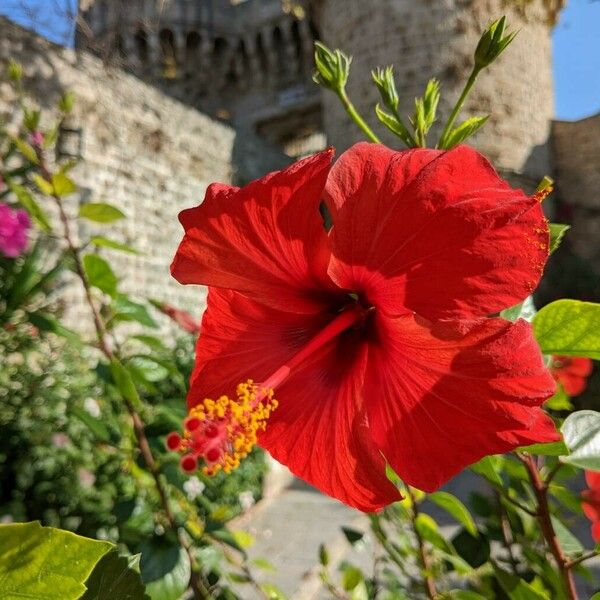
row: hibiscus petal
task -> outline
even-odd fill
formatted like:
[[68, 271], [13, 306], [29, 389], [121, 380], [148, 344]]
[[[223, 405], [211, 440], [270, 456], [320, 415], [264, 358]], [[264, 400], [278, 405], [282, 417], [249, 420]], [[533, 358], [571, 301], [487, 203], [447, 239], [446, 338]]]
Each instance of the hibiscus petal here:
[[[259, 436], [259, 443], [295, 474], [321, 490], [349, 505], [365, 511], [376, 510], [400, 498], [398, 491], [386, 478], [384, 460], [372, 442], [367, 426], [361, 391], [365, 363], [364, 344], [354, 343], [347, 333], [325, 347], [275, 391], [279, 405], [269, 418], [266, 431]], [[197, 365], [193, 375], [188, 402], [190, 408], [205, 398], [234, 393], [236, 384], [248, 378], [261, 382], [286, 362], [334, 316], [326, 314], [300, 316], [266, 307], [236, 293], [211, 289], [197, 349]]]
[[327, 150], [249, 184], [241, 189], [220, 184], [212, 185], [208, 188], [204, 202], [199, 206], [182, 212], [179, 218], [186, 232], [170, 269], [179, 282], [189, 284], [203, 284], [247, 293], [257, 300], [272, 306], [303, 313], [316, 311], [322, 304], [323, 290], [333, 287], [326, 273], [330, 253], [327, 236], [318, 209], [330, 165], [333, 151]]
[[555, 384], [545, 365], [528, 323], [522, 320], [512, 323], [499, 319], [487, 319], [476, 321], [441, 321], [433, 324], [411, 314], [393, 318], [378, 313], [375, 318], [376, 337], [370, 347], [365, 383], [365, 397], [369, 399], [367, 411], [374, 440], [388, 461], [402, 479], [417, 488], [432, 492], [467, 466], [487, 455], [506, 452], [517, 446], [560, 439], [552, 420], [538, 408], [554, 392]]
[[368, 144], [358, 144], [342, 155], [332, 169], [326, 187], [326, 199], [333, 215], [331, 277], [341, 287], [361, 292], [375, 305], [391, 313], [399, 312], [398, 307], [406, 307], [428, 318], [469, 318], [487, 315], [518, 303], [530, 294], [538, 282], [548, 255], [548, 228], [538, 201], [511, 187], [498, 176], [487, 160], [469, 147], [461, 146], [446, 152], [422, 149], [395, 152]]

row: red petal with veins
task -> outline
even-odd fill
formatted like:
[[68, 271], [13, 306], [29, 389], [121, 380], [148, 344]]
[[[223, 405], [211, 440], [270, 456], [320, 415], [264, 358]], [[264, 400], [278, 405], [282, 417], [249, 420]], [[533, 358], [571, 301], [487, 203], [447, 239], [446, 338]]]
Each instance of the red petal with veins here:
[[544, 364], [529, 324], [522, 320], [512, 323], [499, 319], [430, 322], [412, 315], [391, 318], [380, 314], [375, 316], [375, 340], [370, 344], [364, 396], [370, 400], [367, 407], [370, 426], [376, 443], [399, 476], [410, 485], [429, 492], [435, 490], [465, 467], [488, 455], [506, 452], [520, 445], [560, 440], [552, 420], [538, 407], [554, 392], [555, 384]]
[[249, 184], [241, 189], [215, 183], [208, 188], [204, 202], [199, 206], [182, 212], [179, 218], [186, 232], [171, 267], [172, 274], [179, 282], [187, 284], [203, 284], [247, 293], [260, 302], [294, 312], [307, 313], [320, 310], [329, 290], [334, 288], [326, 273], [330, 252], [327, 238], [319, 212], [319, 205], [333, 154], [333, 150], [327, 150]]
[[422, 149], [398, 152], [364, 143], [355, 146], [341, 156], [332, 169], [326, 187], [326, 199], [333, 215], [331, 277], [341, 287], [360, 291], [377, 307], [395, 315], [406, 307], [430, 319], [480, 317], [499, 311], [523, 300], [537, 285], [548, 255], [548, 229], [539, 202], [512, 188], [499, 177], [486, 159], [471, 148], [462, 146], [446, 152]]
[[[400, 498], [398, 491], [386, 478], [384, 460], [372, 442], [366, 420], [365, 407], [361, 391], [366, 360], [366, 347], [349, 331], [324, 347], [300, 368], [275, 391], [280, 404], [269, 418], [266, 431], [259, 435], [259, 443], [294, 473], [322, 491], [360, 510], [374, 511]], [[248, 378], [261, 381], [287, 362], [298, 350], [333, 318], [334, 314], [300, 315], [268, 308], [236, 293], [211, 289], [209, 295], [209, 306], [202, 323], [202, 330], [197, 347], [197, 360], [187, 404], [192, 407], [204, 398], [233, 393], [237, 384]]]

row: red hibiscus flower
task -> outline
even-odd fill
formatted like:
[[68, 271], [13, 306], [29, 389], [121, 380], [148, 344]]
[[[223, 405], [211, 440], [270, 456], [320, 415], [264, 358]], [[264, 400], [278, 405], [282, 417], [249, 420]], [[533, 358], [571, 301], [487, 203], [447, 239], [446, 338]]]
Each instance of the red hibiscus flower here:
[[584, 357], [552, 356], [551, 372], [555, 380], [561, 384], [566, 394], [570, 396], [576, 396], [582, 393], [585, 389], [587, 385], [587, 380], [593, 369], [593, 365], [591, 359]]
[[[511, 450], [516, 446], [559, 439], [552, 421], [538, 408], [556, 389], [527, 322], [487, 317], [522, 300], [536, 287], [548, 254], [548, 228], [538, 201], [507, 185], [480, 154], [465, 146], [446, 152], [424, 149], [396, 152], [381, 145], [361, 143], [348, 150], [331, 168], [331, 149], [240, 188], [219, 184], [210, 185], [203, 204], [180, 214], [185, 233], [172, 265], [173, 276], [182, 283], [210, 285], [188, 398], [189, 413], [183, 438], [173, 433], [167, 445], [183, 452], [182, 467], [191, 472], [202, 459], [207, 473], [234, 468], [256, 440], [291, 471], [331, 496], [364, 511], [376, 510], [400, 497], [385, 475], [386, 460], [407, 484], [431, 492], [465, 467], [487, 455]], [[334, 224], [327, 234], [318, 208], [324, 199]]]
[[589, 489], [582, 491], [582, 507], [585, 514], [592, 523], [591, 534], [595, 542], [600, 542], [600, 473], [597, 472], [585, 471], [585, 478]]

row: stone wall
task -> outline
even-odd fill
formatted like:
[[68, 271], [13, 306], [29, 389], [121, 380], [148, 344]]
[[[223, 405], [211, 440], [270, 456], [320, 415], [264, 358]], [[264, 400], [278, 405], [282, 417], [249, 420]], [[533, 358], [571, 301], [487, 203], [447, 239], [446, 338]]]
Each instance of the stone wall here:
[[[348, 88], [349, 94], [361, 113], [388, 142], [399, 146], [399, 140], [386, 133], [373, 114], [374, 105], [379, 99], [377, 90], [371, 80], [370, 71], [377, 66], [394, 65], [401, 102], [401, 114], [412, 114], [415, 96], [421, 95], [429, 78], [436, 77], [441, 81], [442, 95], [439, 112], [442, 119], [447, 117], [471, 70], [476, 44], [489, 19], [507, 15], [511, 30], [520, 29], [519, 35], [503, 56], [482, 75], [461, 117], [492, 113], [490, 120], [474, 142], [501, 170], [525, 175], [525, 187], [532, 187], [550, 168], [547, 143], [553, 110], [553, 90], [551, 66], [550, 10], [545, 0], [531, 0], [524, 10], [516, 10], [515, 3], [495, 0], [380, 0], [375, 11], [372, 3], [361, 0], [315, 0], [317, 21], [325, 42], [354, 56]], [[324, 122], [329, 141], [341, 150], [361, 138], [361, 132], [350, 122], [333, 94], [324, 91]]]
[[576, 234], [568, 236], [573, 249], [577, 255], [593, 264], [600, 277], [600, 114], [574, 122], [554, 121], [552, 128], [552, 142], [556, 179], [564, 218], [571, 223]]
[[[122, 276], [124, 290], [138, 296], [167, 301], [199, 315], [204, 299], [204, 290], [180, 285], [169, 276], [169, 265], [182, 232], [177, 216], [181, 209], [198, 204], [203, 197], [206, 186], [213, 181], [248, 180], [283, 165], [288, 159], [259, 140], [247, 135], [241, 137], [233, 130], [169, 98], [157, 90], [118, 70], [107, 70], [100, 60], [90, 55], [58, 47], [0, 18], [0, 64], [10, 57], [22, 63], [25, 69], [24, 89], [31, 100], [50, 110], [65, 89], [73, 90], [78, 97], [72, 121], [83, 130], [83, 162], [72, 172], [81, 189], [72, 202], [105, 201], [120, 207], [129, 218], [103, 229], [110, 237], [132, 244], [142, 252], [141, 256], [113, 255], [115, 270]], [[18, 110], [2, 64], [0, 71], [0, 119], [14, 121]], [[76, 324], [87, 321], [80, 318], [83, 307], [77, 292], [73, 290], [70, 304], [74, 307], [69, 319]]]

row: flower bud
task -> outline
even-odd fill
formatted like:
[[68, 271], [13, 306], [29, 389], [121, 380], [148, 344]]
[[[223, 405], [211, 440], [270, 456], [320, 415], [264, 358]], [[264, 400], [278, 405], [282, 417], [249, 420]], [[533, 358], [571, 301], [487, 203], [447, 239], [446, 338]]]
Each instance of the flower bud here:
[[397, 111], [399, 103], [399, 99], [395, 84], [393, 72], [393, 66], [388, 66], [383, 69], [379, 68], [372, 71], [372, 77], [380, 93], [384, 105], [394, 113]]
[[313, 79], [317, 84], [337, 92], [345, 88], [349, 73], [349, 69], [352, 59], [337, 49], [333, 52], [320, 42], [315, 42], [315, 59], [316, 71], [313, 76]]
[[506, 17], [505, 16], [495, 21], [486, 29], [482, 35], [475, 51], [475, 66], [476, 70], [480, 70], [490, 65], [506, 48], [511, 43], [518, 32], [514, 32], [504, 35], [506, 24]]

